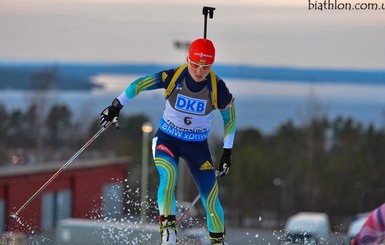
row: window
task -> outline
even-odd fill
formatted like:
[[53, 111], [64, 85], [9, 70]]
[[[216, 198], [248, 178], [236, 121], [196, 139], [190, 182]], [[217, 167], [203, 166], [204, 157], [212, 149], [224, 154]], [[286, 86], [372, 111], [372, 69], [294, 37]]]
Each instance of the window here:
[[46, 192], [48, 193], [44, 193], [42, 197], [42, 210], [41, 214], [42, 219], [41, 223], [42, 229], [46, 230], [49, 229], [54, 228], [55, 212], [54, 197], [54, 193], [50, 192]]
[[71, 191], [69, 190], [61, 190], [63, 191], [59, 191], [56, 196], [56, 216], [57, 220], [61, 220], [63, 219], [70, 218], [72, 213], [72, 198]]
[[0, 234], [3, 234], [4, 230], [5, 222], [5, 201], [1, 199], [0, 200]]
[[57, 221], [67, 218], [71, 217], [72, 209], [72, 196], [70, 190], [62, 190], [57, 192], [47, 192], [43, 194], [42, 199], [42, 210], [41, 217], [42, 229], [46, 230], [55, 228]]
[[103, 194], [102, 192], [103, 198], [103, 217], [106, 217], [114, 219], [119, 219], [123, 217], [123, 185], [120, 183], [110, 183], [112, 184], [107, 184], [103, 186]]

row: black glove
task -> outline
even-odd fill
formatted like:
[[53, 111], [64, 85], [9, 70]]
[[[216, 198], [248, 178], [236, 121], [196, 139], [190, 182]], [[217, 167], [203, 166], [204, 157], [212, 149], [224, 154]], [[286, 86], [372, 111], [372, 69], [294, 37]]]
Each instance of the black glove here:
[[231, 149], [223, 149], [223, 153], [220, 159], [219, 170], [218, 168], [219, 174], [219, 176], [223, 177], [224, 176], [228, 173], [231, 165]]
[[117, 98], [115, 98], [112, 103], [113, 104], [109, 106], [102, 111], [100, 115], [100, 125], [104, 127], [106, 127], [112, 123], [115, 118], [116, 118], [116, 124], [118, 121], [120, 111], [123, 107], [120, 102]]

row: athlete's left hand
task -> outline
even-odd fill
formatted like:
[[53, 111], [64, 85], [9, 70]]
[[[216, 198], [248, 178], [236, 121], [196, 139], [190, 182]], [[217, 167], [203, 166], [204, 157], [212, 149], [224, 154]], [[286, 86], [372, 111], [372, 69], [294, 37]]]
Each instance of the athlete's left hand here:
[[231, 166], [231, 149], [223, 149], [223, 153], [220, 159], [219, 170], [218, 168], [219, 174], [219, 176], [223, 177], [224, 176], [228, 173]]

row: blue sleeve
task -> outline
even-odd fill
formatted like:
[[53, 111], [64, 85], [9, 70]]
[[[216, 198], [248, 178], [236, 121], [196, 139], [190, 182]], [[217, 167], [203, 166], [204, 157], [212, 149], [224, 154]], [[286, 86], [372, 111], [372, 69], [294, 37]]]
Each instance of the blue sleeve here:
[[133, 99], [136, 96], [141, 92], [143, 91], [156, 90], [154, 89], [166, 88], [170, 82], [174, 72], [174, 68], [170, 70], [165, 70], [154, 74], [141, 77], [137, 79], [133, 82], [117, 97], [123, 106], [127, 104], [129, 100]]
[[217, 83], [218, 103], [218, 107], [222, 116], [223, 121], [224, 125], [224, 143], [223, 148], [230, 149], [233, 147], [234, 138], [236, 129], [236, 116], [234, 104], [234, 99], [223, 80], [219, 78]]
[[217, 97], [218, 109], [224, 109], [229, 106], [233, 99], [233, 97], [226, 85], [224, 81], [221, 78], [217, 77]]
[[236, 119], [235, 108], [233, 103], [231, 103], [226, 109], [222, 110], [220, 110], [221, 115], [222, 115], [224, 126], [224, 139], [223, 144], [224, 142], [223, 148], [230, 149], [233, 147], [234, 138], [236, 129]]

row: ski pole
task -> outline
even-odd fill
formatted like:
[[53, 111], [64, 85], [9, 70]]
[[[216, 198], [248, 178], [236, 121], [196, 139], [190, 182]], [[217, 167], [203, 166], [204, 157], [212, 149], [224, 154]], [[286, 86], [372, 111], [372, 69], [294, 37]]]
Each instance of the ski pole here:
[[[199, 193], [191, 203], [189, 206], [178, 220], [177, 219], [176, 225], [178, 225], [188, 213], [190, 210], [200, 198], [201, 196]], [[222, 173], [218, 171], [217, 171], [216, 172], [216, 177]]]
[[201, 197], [199, 193], [189, 206], [178, 220], [177, 219], [176, 226], [177, 226], [184, 218], [190, 210], [200, 198]]
[[11, 213], [8, 218], [16, 220], [19, 218], [18, 216], [20, 212], [24, 209], [42, 192], [53, 180], [57, 178], [57, 176], [73, 162], [90, 144], [103, 132], [110, 126], [115, 122], [117, 127], [118, 126], [117, 122], [118, 124], [117, 118], [114, 118], [112, 122], [106, 126], [101, 128], [98, 132], [89, 139], [78, 152], [77, 152], [56, 172], [30, 197], [15, 213]]
[[209, 18], [212, 19], [213, 17], [214, 12], [215, 8], [211, 7], [207, 7], [205, 6], [203, 7], [204, 23], [204, 39], [206, 39], [207, 35], [207, 17], [209, 14]]

